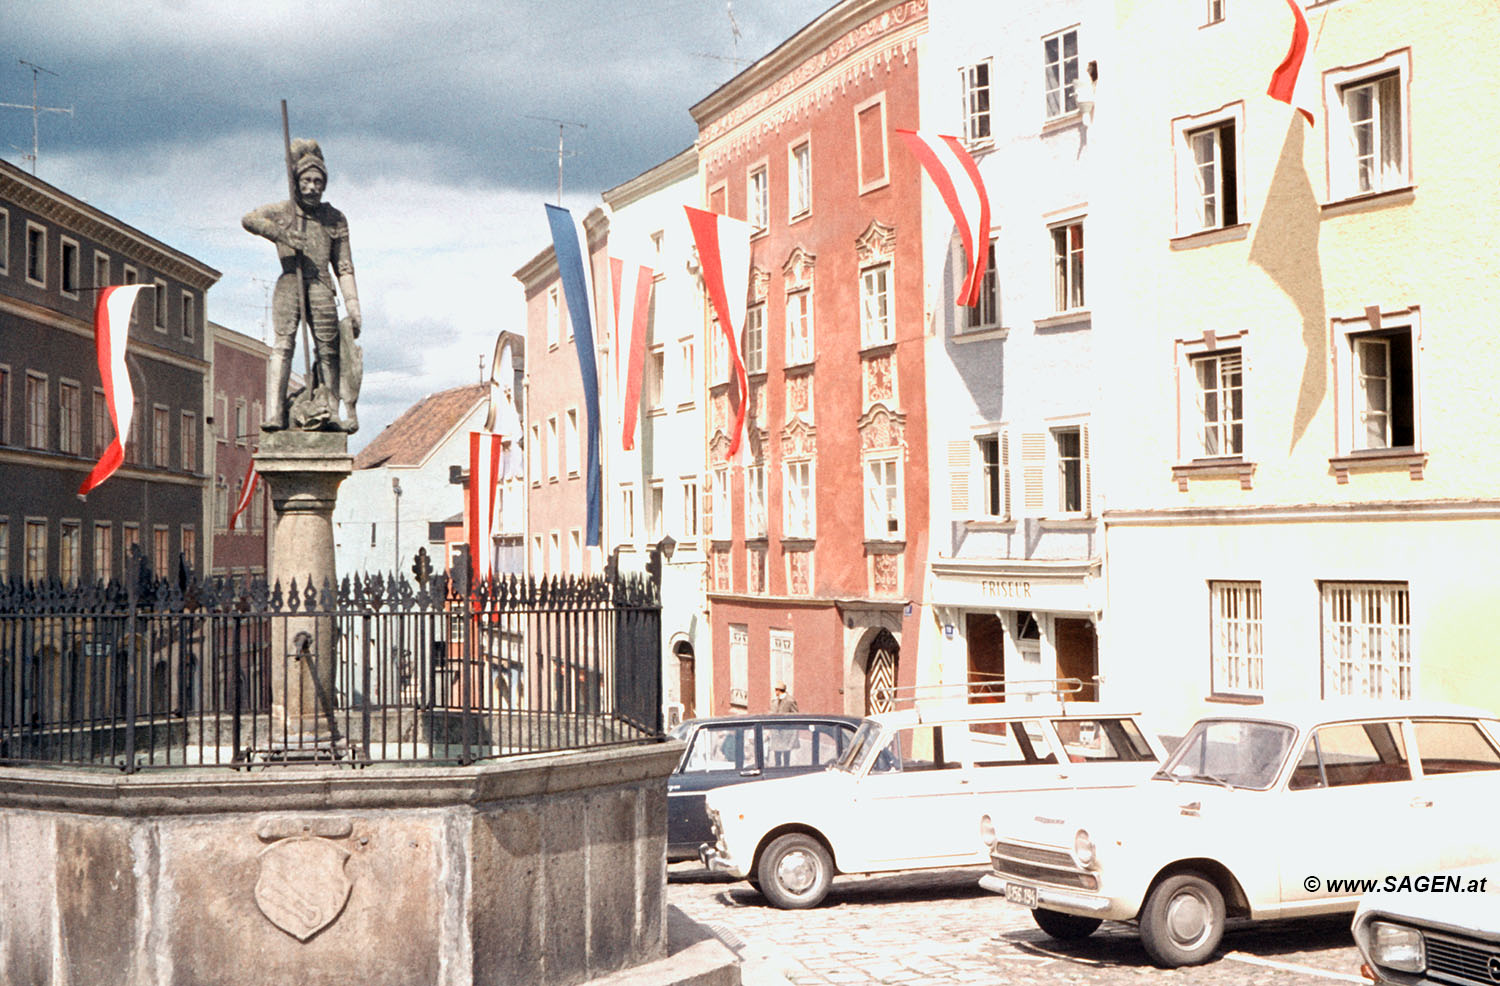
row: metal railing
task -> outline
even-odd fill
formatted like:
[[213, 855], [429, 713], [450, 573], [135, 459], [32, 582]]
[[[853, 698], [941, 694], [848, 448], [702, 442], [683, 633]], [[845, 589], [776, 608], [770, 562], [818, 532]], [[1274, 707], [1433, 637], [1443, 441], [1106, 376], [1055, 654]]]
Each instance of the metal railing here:
[[210, 578], [152, 576], [137, 555], [124, 584], [65, 587], [56, 583], [0, 583], [0, 762], [112, 766], [125, 770], [206, 766], [252, 767], [282, 763], [468, 762], [518, 754], [654, 741], [661, 737], [660, 606], [656, 584], [637, 578], [568, 577], [538, 580], [509, 577], [475, 583], [438, 574], [416, 581], [371, 574], [316, 588]]

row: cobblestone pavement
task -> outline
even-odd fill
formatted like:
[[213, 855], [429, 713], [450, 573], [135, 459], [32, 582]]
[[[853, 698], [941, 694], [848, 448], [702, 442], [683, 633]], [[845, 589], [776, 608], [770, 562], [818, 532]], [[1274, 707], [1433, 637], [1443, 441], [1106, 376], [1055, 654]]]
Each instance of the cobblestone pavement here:
[[742, 956], [745, 986], [854, 986], [858, 984], [909, 984], [913, 986], [965, 986], [984, 983], [1032, 984], [1253, 984], [1269, 986], [1323, 986], [1334, 983], [1365, 983], [1358, 973], [1360, 961], [1349, 934], [1349, 917], [1231, 925], [1217, 959], [1203, 966], [1165, 971], [1152, 966], [1130, 925], [1107, 923], [1085, 942], [1057, 943], [1037, 929], [1028, 913], [977, 887], [980, 869], [909, 872], [865, 877], [838, 877], [825, 904], [805, 911], [778, 911], [746, 883], [727, 881], [695, 864], [681, 863], [669, 867], [668, 901], [711, 930]]

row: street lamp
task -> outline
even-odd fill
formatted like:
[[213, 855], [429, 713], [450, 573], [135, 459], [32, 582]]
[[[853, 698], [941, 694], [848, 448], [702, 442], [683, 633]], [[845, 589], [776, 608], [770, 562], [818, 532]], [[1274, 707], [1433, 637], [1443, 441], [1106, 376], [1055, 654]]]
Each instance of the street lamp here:
[[395, 512], [394, 537], [394, 559], [393, 572], [399, 573], [401, 569], [400, 534], [400, 498], [403, 492], [398, 477], [393, 477], [391, 482], [394, 496]]

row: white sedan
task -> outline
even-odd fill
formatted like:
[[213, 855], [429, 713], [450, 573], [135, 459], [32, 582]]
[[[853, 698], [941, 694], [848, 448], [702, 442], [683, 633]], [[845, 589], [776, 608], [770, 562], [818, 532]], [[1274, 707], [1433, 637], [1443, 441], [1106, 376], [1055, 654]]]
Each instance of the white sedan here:
[[980, 812], [1021, 817], [1026, 793], [1076, 786], [1123, 786], [1141, 783], [1164, 756], [1157, 738], [1130, 714], [1102, 711], [1095, 703], [1014, 704], [930, 705], [873, 716], [863, 721], [844, 755], [826, 772], [711, 791], [707, 801], [715, 841], [699, 850], [706, 867], [750, 880], [776, 907], [812, 907], [825, 897], [835, 872], [853, 873], [984, 864], [986, 848], [974, 834], [973, 820]]
[[1363, 896], [1351, 925], [1355, 940], [1365, 962], [1361, 972], [1373, 982], [1415, 986], [1419, 984], [1500, 983], [1500, 865], [1423, 875], [1408, 879], [1384, 878], [1376, 891]]
[[1150, 781], [1129, 792], [1067, 792], [1038, 802], [1021, 825], [994, 823], [990, 872], [980, 885], [1032, 909], [1037, 925], [1060, 940], [1087, 936], [1105, 919], [1138, 922], [1144, 948], [1157, 964], [1171, 968], [1209, 959], [1222, 938], [1226, 916], [1266, 919], [1353, 911], [1370, 881], [1500, 860], [1500, 841], [1483, 822], [1500, 798], [1500, 721], [1485, 711], [1423, 703], [1344, 703], [1332, 701], [1200, 719]]

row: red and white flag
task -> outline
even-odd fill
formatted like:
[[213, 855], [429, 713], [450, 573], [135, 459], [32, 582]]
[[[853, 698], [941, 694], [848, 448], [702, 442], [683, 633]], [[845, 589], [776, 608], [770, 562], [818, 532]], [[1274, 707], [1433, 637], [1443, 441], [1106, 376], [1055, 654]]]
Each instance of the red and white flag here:
[[79, 489], [78, 494], [81, 498], [108, 479], [123, 462], [125, 442], [130, 430], [134, 407], [133, 392], [125, 362], [130, 315], [139, 292], [153, 286], [138, 284], [106, 287], [100, 291], [95, 314], [97, 360], [109, 416], [114, 428], [115, 436]]
[[1316, 74], [1312, 66], [1312, 49], [1309, 25], [1299, 0], [1285, 0], [1292, 12], [1294, 20], [1291, 44], [1286, 56], [1273, 73], [1266, 93], [1274, 99], [1287, 103], [1302, 113], [1310, 125], [1315, 125], [1315, 115], [1318, 103], [1314, 89]]
[[957, 137], [899, 129], [895, 132], [901, 136], [933, 182], [956, 224], [968, 263], [968, 270], [958, 296], [959, 303], [971, 307], [979, 303], [982, 283], [989, 250], [990, 206], [978, 166]]
[[228, 526], [230, 533], [235, 530], [238, 519], [249, 506], [252, 501], [254, 489], [258, 481], [258, 474], [254, 467], [253, 457], [248, 463], [241, 485], [241, 491], [239, 499], [230, 518]]
[[750, 237], [753, 230], [749, 223], [685, 205], [686, 213], [698, 252], [701, 271], [713, 310], [726, 340], [726, 348], [737, 389], [738, 407], [730, 439], [729, 458], [733, 459], [739, 451], [748, 403], [748, 382], [738, 343], [746, 317], [750, 270]]
[[490, 577], [492, 568], [492, 534], [495, 524], [501, 468], [505, 455], [503, 435], [475, 431], [470, 433], [470, 477], [465, 503], [464, 517], [473, 576], [476, 580]]
[[633, 450], [641, 391], [654, 271], [650, 267], [612, 256], [610, 260], [616, 343], [614, 349], [617, 393], [621, 395], [621, 426], [622, 450]]

